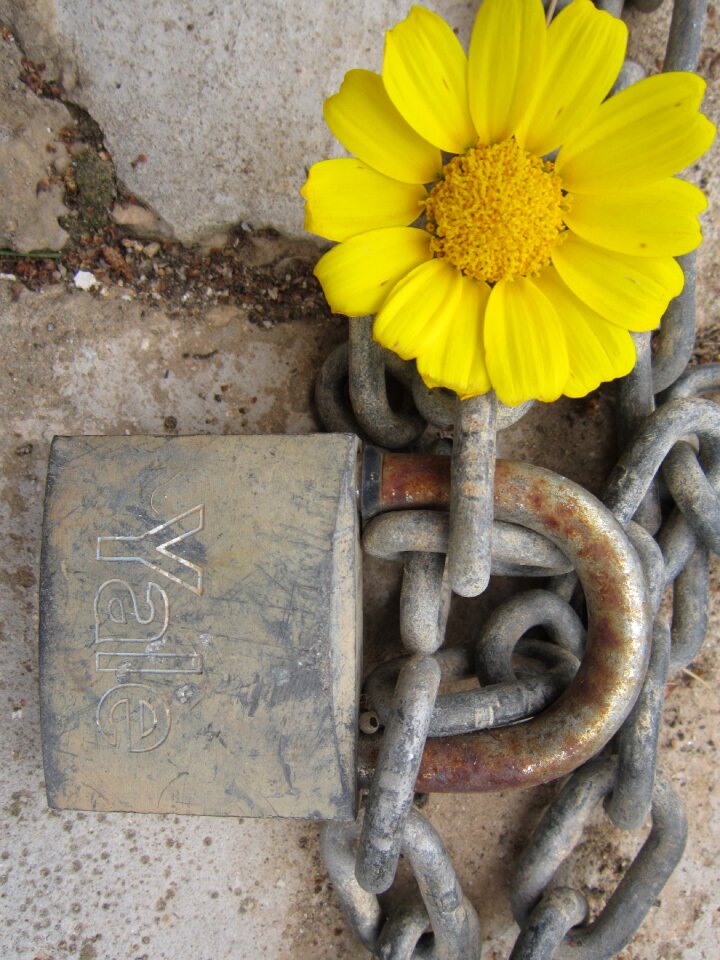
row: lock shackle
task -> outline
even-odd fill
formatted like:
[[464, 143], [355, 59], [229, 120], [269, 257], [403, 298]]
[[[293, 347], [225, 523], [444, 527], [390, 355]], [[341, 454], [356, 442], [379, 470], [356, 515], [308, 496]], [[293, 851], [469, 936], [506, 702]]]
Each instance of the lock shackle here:
[[[576, 677], [564, 693], [547, 709], [525, 723], [465, 735], [427, 739], [415, 789], [421, 792], [483, 792], [544, 783], [567, 775], [602, 749], [621, 726], [636, 701], [646, 670], [651, 638], [651, 617], [643, 571], [636, 553], [620, 524], [599, 500], [576, 483], [545, 469], [525, 463], [497, 460], [494, 490], [494, 518], [531, 529], [552, 541], [573, 564], [584, 590], [588, 612], [587, 648]], [[446, 507], [449, 502], [449, 458], [391, 454], [367, 447], [361, 499], [370, 511], [424, 506]], [[374, 770], [378, 748], [373, 738], [361, 736], [359, 746], [359, 782], [368, 784]]]

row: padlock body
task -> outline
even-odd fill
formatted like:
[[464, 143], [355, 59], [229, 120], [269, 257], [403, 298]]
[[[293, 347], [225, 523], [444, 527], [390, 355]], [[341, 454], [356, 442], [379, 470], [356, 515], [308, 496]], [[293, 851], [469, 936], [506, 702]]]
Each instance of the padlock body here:
[[346, 434], [300, 437], [56, 437], [50, 455], [43, 530], [40, 641], [41, 718], [46, 785], [50, 806], [86, 810], [332, 819], [352, 819], [356, 805], [355, 766], [360, 648], [360, 571], [355, 486], [357, 439]]

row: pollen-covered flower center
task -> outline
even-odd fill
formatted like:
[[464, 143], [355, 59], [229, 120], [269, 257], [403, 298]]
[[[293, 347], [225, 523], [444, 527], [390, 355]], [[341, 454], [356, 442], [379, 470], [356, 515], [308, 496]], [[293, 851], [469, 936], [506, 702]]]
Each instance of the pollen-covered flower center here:
[[563, 193], [561, 180], [551, 164], [525, 151], [511, 138], [500, 143], [487, 146], [479, 145], [452, 159], [444, 168], [444, 177], [432, 190], [425, 206], [427, 228], [432, 234], [431, 249], [436, 256], [445, 257], [457, 268], [469, 276], [490, 282], [537, 274], [549, 262], [551, 251], [563, 238], [565, 213], [569, 208], [568, 197]]

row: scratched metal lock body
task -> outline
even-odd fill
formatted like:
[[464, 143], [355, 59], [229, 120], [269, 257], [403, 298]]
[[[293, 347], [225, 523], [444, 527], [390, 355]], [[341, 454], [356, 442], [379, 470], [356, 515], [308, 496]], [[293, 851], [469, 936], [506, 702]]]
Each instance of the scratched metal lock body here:
[[356, 753], [360, 628], [358, 519], [355, 504], [357, 438], [347, 435], [303, 437], [95, 437], [55, 438], [50, 457], [43, 535], [40, 648], [41, 716], [46, 784], [50, 805], [56, 808], [241, 816], [276, 816], [343, 820], [356, 815]]

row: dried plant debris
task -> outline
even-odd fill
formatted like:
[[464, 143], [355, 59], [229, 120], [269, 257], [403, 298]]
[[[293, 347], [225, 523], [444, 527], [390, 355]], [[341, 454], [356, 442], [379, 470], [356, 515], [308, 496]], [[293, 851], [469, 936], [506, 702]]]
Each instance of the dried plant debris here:
[[87, 146], [81, 149], [69, 166], [65, 176], [65, 202], [71, 212], [60, 219], [60, 224], [68, 233], [73, 241], [80, 242], [102, 230], [108, 224], [110, 217], [110, 210], [117, 195], [117, 188], [114, 167], [108, 155]]
[[700, 364], [713, 363], [720, 362], [720, 324], [714, 323], [703, 328], [698, 332], [692, 356], [691, 363]]
[[[107, 296], [111, 288], [122, 288], [124, 298], [160, 302], [169, 312], [198, 313], [214, 306], [238, 308], [251, 322], [267, 326], [297, 318], [329, 316], [330, 312], [312, 271], [319, 253], [309, 242], [293, 243], [271, 229], [256, 230], [245, 222], [226, 235], [226, 243], [215, 250], [189, 247], [161, 235], [140, 239], [137, 228], [113, 218], [113, 210], [143, 212], [142, 204], [118, 182], [112, 159], [105, 145], [101, 129], [87, 112], [71, 103], [65, 103], [75, 122], [60, 132], [71, 161], [36, 186], [38, 191], [49, 189], [51, 184], [62, 184], [68, 213], [60, 222], [70, 238], [63, 251], [37, 250], [25, 255], [9, 249], [0, 249], [0, 279], [10, 280], [14, 298], [20, 297], [24, 287], [35, 291], [52, 284], [62, 284], [71, 289], [91, 290], [93, 296]], [[62, 100], [62, 84], [47, 76], [45, 64], [22, 58], [19, 78], [38, 96]], [[135, 163], [144, 163], [147, 158], [140, 154]], [[13, 36], [8, 32], [2, 38], [10, 42]]]
[[[251, 322], [267, 326], [295, 319], [330, 315], [324, 296], [312, 273], [315, 258], [310, 255], [288, 255], [282, 240], [273, 230], [253, 231], [246, 225], [237, 229], [223, 248], [209, 251], [185, 247], [174, 241], [142, 241], [126, 236], [121, 228], [108, 221], [100, 231], [77, 238], [60, 253], [38, 252], [22, 257], [10, 251], [0, 251], [0, 274], [16, 282], [18, 296], [23, 286], [35, 291], [49, 284], [64, 284], [71, 288], [75, 287], [74, 279], [79, 272], [91, 273], [97, 282], [93, 288], [100, 297], [111, 287], [124, 288], [127, 298], [161, 303], [171, 312], [200, 312], [217, 305], [238, 307]], [[277, 256], [259, 266], [252, 266], [256, 240], [277, 242]]]
[[37, 250], [27, 255], [0, 248], [0, 277], [14, 282], [13, 294], [19, 297], [23, 286], [36, 291], [50, 284], [64, 284], [71, 288], [82, 286], [74, 281], [78, 273], [91, 274], [97, 282], [84, 289], [94, 289], [95, 295], [106, 296], [110, 287], [124, 288], [126, 298], [161, 302], [169, 311], [196, 312], [216, 305], [238, 307], [251, 322], [267, 325], [310, 316], [329, 316], [327, 305], [312, 271], [318, 255], [310, 244], [290, 245], [275, 231], [269, 229], [256, 231], [246, 222], [230, 233], [224, 246], [210, 250], [184, 246], [175, 240], [161, 239], [139, 240], [130, 229], [113, 221], [111, 213], [114, 204], [139, 206], [139, 202], [118, 184], [111, 159], [105, 149], [79, 139], [76, 126], [62, 132], [72, 158], [63, 174], [52, 181], [65, 183], [65, 204], [70, 212], [60, 222], [71, 238], [62, 252]]
[[[46, 77], [46, 63], [37, 63], [26, 57], [22, 57], [21, 64], [20, 80], [28, 86], [36, 95], [59, 100], [63, 94], [62, 86], [58, 80]], [[12, 35], [4, 27], [2, 37], [7, 42]]]

